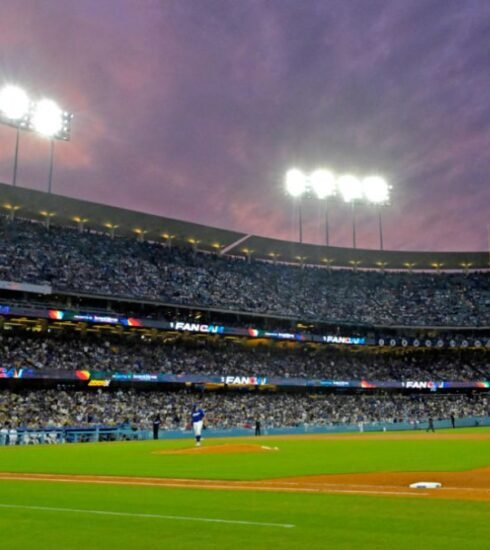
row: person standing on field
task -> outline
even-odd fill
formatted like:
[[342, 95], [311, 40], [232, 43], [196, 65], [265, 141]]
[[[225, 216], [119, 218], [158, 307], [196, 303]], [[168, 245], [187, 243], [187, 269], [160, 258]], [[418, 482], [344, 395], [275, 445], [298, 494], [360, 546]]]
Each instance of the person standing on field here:
[[159, 438], [159, 429], [161, 421], [160, 416], [158, 413], [154, 418], [153, 421], [153, 438], [154, 440], [158, 440]]
[[197, 447], [201, 446], [201, 435], [203, 426], [203, 422], [205, 415], [204, 411], [195, 404], [192, 410], [192, 424]]

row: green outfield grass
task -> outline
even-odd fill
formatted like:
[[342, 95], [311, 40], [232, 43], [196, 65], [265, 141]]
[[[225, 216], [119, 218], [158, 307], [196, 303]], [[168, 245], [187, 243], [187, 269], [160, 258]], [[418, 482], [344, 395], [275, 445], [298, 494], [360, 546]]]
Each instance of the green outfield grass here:
[[[23, 549], [36, 547], [68, 549], [247, 548], [382, 548], [397, 549], [488, 548], [490, 539], [490, 503], [381, 496], [246, 492], [109, 485], [90, 485], [36, 481], [0, 481], [0, 543], [9, 542], [4, 548]], [[280, 451], [260, 454], [201, 455], [195, 456], [153, 454], [155, 450], [191, 446], [193, 441], [134, 442], [0, 448], [0, 471], [21, 472], [71, 473], [224, 479], [261, 479], [312, 474], [384, 471], [424, 471], [461, 470], [490, 466], [490, 440], [445, 440], [441, 431], [422, 441], [401, 441], [394, 438], [383, 441], [368, 440], [362, 435], [355, 439], [289, 440], [280, 438], [242, 439], [205, 441], [206, 446], [232, 442], [260, 442], [279, 447]], [[490, 430], [478, 429], [474, 433], [489, 434]], [[457, 430], [459, 435], [473, 430]]]

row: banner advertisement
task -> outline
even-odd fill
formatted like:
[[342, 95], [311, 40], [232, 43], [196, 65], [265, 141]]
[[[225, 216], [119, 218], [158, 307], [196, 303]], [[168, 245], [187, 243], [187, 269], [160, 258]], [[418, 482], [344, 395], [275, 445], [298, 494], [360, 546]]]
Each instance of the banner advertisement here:
[[86, 382], [89, 387], [106, 387], [114, 382], [123, 383], [140, 383], [186, 385], [211, 385], [225, 387], [243, 386], [252, 387], [269, 386], [307, 388], [384, 389], [428, 390], [433, 391], [455, 389], [490, 389], [490, 381], [475, 381], [471, 382], [449, 381], [416, 381], [337, 380], [325, 379], [281, 378], [277, 377], [238, 375], [181, 375], [154, 373], [125, 373], [81, 370], [67, 371], [51, 369], [13, 368], [0, 367], [0, 380], [12, 379], [33, 380], [77, 381]]
[[14, 306], [0, 305], [0, 315], [14, 316], [19, 315], [32, 318], [43, 318], [55, 321], [67, 321], [84, 322], [94, 324], [119, 325], [127, 327], [153, 328], [166, 331], [173, 331], [204, 334], [229, 335], [253, 338], [259, 338], [305, 342], [313, 342], [339, 345], [360, 345], [373, 344], [375, 341], [362, 337], [358, 337], [331, 335], [319, 335], [307, 333], [297, 333], [268, 331], [254, 328], [230, 327], [217, 324], [210, 324], [191, 322], [142, 319], [106, 314], [53, 309], [42, 310], [38, 309], [21, 308]]
[[92, 312], [79, 312], [67, 310], [27, 308], [0, 304], [0, 315], [9, 316], [18, 316], [56, 321], [72, 321], [103, 325], [118, 325], [130, 328], [150, 328], [165, 331], [174, 331], [188, 333], [209, 334], [225, 336], [236, 336], [257, 339], [261, 338], [268, 339], [301, 342], [311, 342], [329, 345], [342, 346], [372, 346], [388, 348], [455, 349], [475, 348], [490, 350], [490, 336], [470, 337], [446, 335], [445, 336], [416, 338], [412, 337], [396, 336], [385, 337], [381, 335], [370, 337], [356, 335], [322, 334], [316, 334], [305, 332], [271, 331], [246, 327], [230, 327], [213, 323], [206, 323], [144, 319]]

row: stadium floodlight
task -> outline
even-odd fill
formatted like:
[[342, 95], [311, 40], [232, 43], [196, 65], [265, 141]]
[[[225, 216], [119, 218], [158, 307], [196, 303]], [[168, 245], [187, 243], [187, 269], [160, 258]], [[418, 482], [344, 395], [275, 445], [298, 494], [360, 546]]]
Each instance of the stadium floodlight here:
[[6, 85], [0, 92], [0, 112], [4, 117], [10, 121], [15, 121], [17, 122], [24, 118], [29, 112], [30, 102], [27, 94], [24, 90], [17, 86], [11, 85]]
[[385, 204], [389, 202], [389, 191], [390, 187], [384, 179], [378, 176], [370, 176], [363, 179], [362, 183], [363, 193], [367, 201], [371, 202], [371, 203], [380, 205]]
[[342, 197], [345, 202], [353, 202], [362, 199], [363, 195], [363, 191], [362, 182], [356, 177], [352, 175], [347, 174], [339, 177], [337, 181], [337, 186], [340, 193]]
[[296, 169], [292, 169], [287, 172], [285, 181], [286, 187], [287, 192], [293, 197], [299, 197], [306, 191], [307, 185], [307, 181], [306, 177], [300, 170]]
[[16, 139], [13, 172], [12, 185], [16, 187], [20, 130], [32, 131], [50, 139], [50, 157], [48, 187], [48, 192], [51, 192], [53, 173], [54, 151], [54, 140], [70, 141], [71, 132], [71, 122], [73, 114], [62, 110], [54, 100], [45, 98], [35, 102], [31, 100], [25, 91], [17, 86], [9, 84], [0, 89], [0, 122], [16, 129]]
[[62, 109], [53, 100], [47, 99], [42, 99], [35, 104], [31, 121], [32, 126], [35, 131], [49, 138], [54, 138], [57, 134], [61, 133], [64, 128], [64, 117]]
[[384, 178], [376, 175], [367, 176], [361, 179], [351, 174], [344, 174], [338, 177], [330, 171], [325, 169], [319, 169], [307, 174], [294, 167], [286, 173], [285, 184], [288, 194], [296, 199], [296, 204], [299, 214], [299, 240], [302, 244], [302, 194], [309, 198], [316, 198], [324, 201], [325, 227], [325, 244], [330, 247], [329, 217], [330, 197], [340, 196], [345, 203], [350, 203], [352, 211], [352, 220], [353, 248], [356, 248], [356, 210], [361, 205], [371, 204], [377, 206], [379, 224], [380, 244], [380, 249], [383, 250], [383, 236], [381, 207], [389, 204], [391, 187]]
[[335, 195], [336, 189], [336, 182], [334, 174], [327, 170], [320, 169], [313, 172], [310, 177], [310, 181], [311, 187], [318, 199], [325, 199], [331, 196]]

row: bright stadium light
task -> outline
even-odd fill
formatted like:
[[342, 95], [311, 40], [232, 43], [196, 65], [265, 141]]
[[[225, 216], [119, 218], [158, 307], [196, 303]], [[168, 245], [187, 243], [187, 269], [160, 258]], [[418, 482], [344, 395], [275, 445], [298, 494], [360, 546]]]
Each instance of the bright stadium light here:
[[17, 86], [11, 85], [6, 85], [0, 92], [0, 113], [6, 118], [12, 121], [18, 121], [28, 114], [29, 108], [29, 99], [27, 94], [24, 90]]
[[384, 179], [378, 176], [370, 176], [363, 179], [362, 183], [363, 191], [366, 200], [374, 204], [385, 204], [389, 202], [389, 191], [390, 187]]
[[64, 119], [63, 112], [55, 101], [48, 99], [42, 99], [35, 105], [31, 121], [32, 126], [35, 131], [47, 137], [52, 138], [54, 137], [62, 131], [64, 127]]
[[310, 183], [313, 191], [318, 199], [326, 199], [326, 198], [334, 195], [336, 191], [336, 182], [334, 174], [326, 170], [320, 169], [312, 173], [310, 177]]
[[286, 177], [286, 189], [289, 194], [293, 197], [300, 197], [306, 190], [307, 184], [306, 177], [300, 170], [296, 169], [292, 169], [287, 172]]
[[337, 182], [337, 186], [342, 197], [345, 202], [353, 202], [359, 200], [363, 197], [363, 189], [361, 181], [356, 177], [352, 175], [343, 175], [338, 178]]

